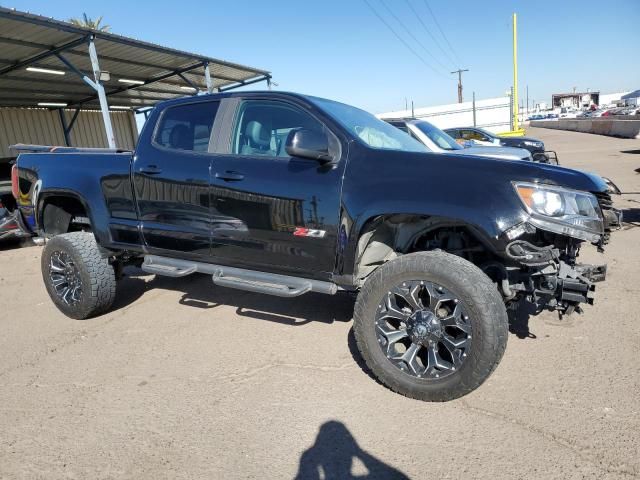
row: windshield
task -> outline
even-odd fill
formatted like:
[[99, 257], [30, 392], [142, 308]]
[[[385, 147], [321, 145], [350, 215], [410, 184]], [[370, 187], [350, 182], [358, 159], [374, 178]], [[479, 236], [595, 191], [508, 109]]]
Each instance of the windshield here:
[[373, 148], [387, 150], [401, 150], [415, 152], [428, 152], [429, 150], [423, 145], [405, 133], [381, 120], [366, 111], [341, 103], [319, 98], [308, 97], [315, 103], [324, 110], [343, 126], [369, 146]]
[[463, 149], [453, 138], [440, 129], [425, 121], [416, 121], [410, 122], [439, 147], [445, 150], [458, 150]]

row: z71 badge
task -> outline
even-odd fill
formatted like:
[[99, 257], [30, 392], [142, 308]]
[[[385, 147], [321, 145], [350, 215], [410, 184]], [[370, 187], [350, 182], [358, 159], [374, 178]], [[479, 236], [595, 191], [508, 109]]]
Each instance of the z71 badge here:
[[292, 234], [295, 236], [320, 238], [322, 238], [325, 236], [326, 232], [325, 230], [311, 229], [300, 227], [296, 227]]

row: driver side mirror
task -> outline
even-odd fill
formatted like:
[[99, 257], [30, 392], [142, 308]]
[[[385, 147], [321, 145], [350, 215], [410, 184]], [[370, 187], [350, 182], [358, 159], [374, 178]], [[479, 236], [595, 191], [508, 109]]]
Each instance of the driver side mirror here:
[[287, 154], [293, 157], [301, 157], [316, 160], [322, 163], [334, 162], [335, 158], [329, 151], [329, 139], [326, 133], [301, 128], [293, 130], [289, 133], [286, 139], [285, 148]]

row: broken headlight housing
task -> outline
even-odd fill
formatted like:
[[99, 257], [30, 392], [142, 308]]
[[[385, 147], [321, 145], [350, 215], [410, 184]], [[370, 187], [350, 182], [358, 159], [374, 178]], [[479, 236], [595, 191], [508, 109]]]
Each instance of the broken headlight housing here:
[[596, 197], [590, 193], [549, 185], [521, 182], [513, 183], [516, 192], [530, 216], [529, 223], [541, 229], [595, 243], [599, 241], [604, 232], [602, 214]]

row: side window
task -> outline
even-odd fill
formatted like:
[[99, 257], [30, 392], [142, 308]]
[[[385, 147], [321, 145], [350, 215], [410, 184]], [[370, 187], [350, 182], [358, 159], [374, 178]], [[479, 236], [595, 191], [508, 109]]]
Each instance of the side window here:
[[479, 131], [478, 131], [473, 132], [477, 135], [477, 139], [483, 141], [490, 141], [492, 140], [483, 133]]
[[231, 153], [239, 155], [251, 155], [271, 157], [289, 157], [285, 150], [286, 138], [291, 130], [301, 128], [323, 132], [324, 126], [309, 114], [298, 108], [285, 103], [272, 101], [249, 100], [242, 103], [233, 134]]
[[463, 130], [462, 133], [462, 137], [466, 140], [483, 140], [483, 136], [479, 133], [475, 131], [471, 130]]
[[220, 103], [216, 102], [204, 102], [180, 105], [170, 107], [163, 113], [154, 138], [155, 143], [168, 148], [188, 151], [207, 152], [213, 123]]
[[470, 130], [461, 130], [461, 138], [465, 140], [473, 140], [475, 139], [474, 134], [475, 133]]
[[454, 129], [452, 130], [445, 130], [445, 132], [453, 138], [455, 139], [459, 139], [461, 138], [461, 134], [460, 130]]
[[397, 122], [389, 122], [391, 125], [405, 132], [405, 133], [409, 133], [409, 130], [405, 123]]

